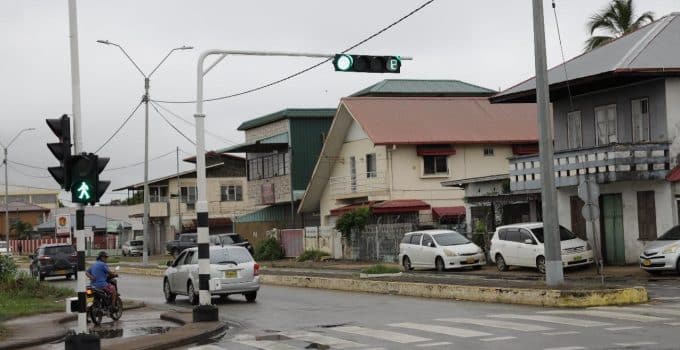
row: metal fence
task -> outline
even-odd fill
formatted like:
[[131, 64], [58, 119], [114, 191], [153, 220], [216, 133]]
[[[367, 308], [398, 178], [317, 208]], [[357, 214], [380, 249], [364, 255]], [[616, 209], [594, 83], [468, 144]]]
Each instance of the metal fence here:
[[352, 258], [358, 260], [365, 260], [385, 262], [396, 262], [398, 259], [399, 249], [399, 245], [405, 233], [409, 232], [414, 230], [414, 225], [410, 223], [402, 223], [400, 224], [391, 224], [367, 225], [363, 231], [356, 233], [352, 235]]

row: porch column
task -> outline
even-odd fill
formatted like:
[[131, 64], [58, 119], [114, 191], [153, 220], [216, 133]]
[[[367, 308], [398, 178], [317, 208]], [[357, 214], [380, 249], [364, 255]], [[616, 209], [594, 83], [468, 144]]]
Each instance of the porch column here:
[[529, 218], [530, 222], [536, 222], [538, 221], [537, 208], [537, 201], [535, 200], [529, 200]]

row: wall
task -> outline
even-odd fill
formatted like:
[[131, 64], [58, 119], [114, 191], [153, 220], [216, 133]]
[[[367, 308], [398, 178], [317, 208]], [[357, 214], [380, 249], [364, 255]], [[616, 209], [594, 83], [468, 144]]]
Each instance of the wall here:
[[290, 139], [293, 155], [292, 170], [294, 174], [293, 181], [293, 186], [294, 190], [306, 190], [308, 184], [321, 150], [325, 137], [328, 133], [333, 118], [296, 118], [290, 121]]
[[[622, 182], [600, 185], [600, 194], [622, 193], [625, 258], [628, 264], [638, 263], [638, 258], [646, 242], [638, 240], [639, 236], [637, 212], [637, 191], [655, 191], [655, 200], [657, 235], [659, 236], [672, 227], [676, 219], [673, 208], [674, 199], [671, 193], [671, 185], [664, 181], [638, 181], [634, 182]], [[558, 219], [561, 226], [571, 229], [570, 197], [577, 195], [577, 187], [558, 189]], [[599, 229], [600, 225], [599, 219], [596, 224]]]
[[[648, 97], [649, 103], [651, 141], [656, 142], [668, 141], [669, 137], [666, 121], [666, 101], [664, 80], [658, 79], [650, 81], [623, 87], [593, 92], [588, 94], [573, 97], [574, 110], [581, 110], [582, 135], [583, 147], [592, 147], [596, 145], [594, 108], [600, 106], [612, 104], [617, 104], [617, 127], [619, 143], [632, 143], [632, 127], [631, 100], [637, 98]], [[555, 131], [555, 151], [563, 150], [568, 148], [567, 133], [567, 114], [571, 109], [570, 101], [567, 97], [553, 103]]]
[[251, 142], [267, 137], [290, 131], [289, 123], [289, 119], [284, 119], [278, 121], [257, 127], [245, 131], [245, 142]]
[[[291, 198], [291, 190], [290, 192], [291, 179], [290, 175], [285, 175], [265, 179], [248, 181], [249, 190], [248, 197], [248, 202], [251, 207], [266, 205], [263, 201], [262, 194], [262, 185], [267, 184], [274, 184], [274, 195], [275, 203], [281, 203], [290, 202]], [[289, 159], [287, 156], [286, 163], [288, 164]]]
[[[10, 220], [10, 239], [15, 239], [15, 234], [11, 227], [11, 220], [18, 218], [22, 221], [31, 224], [34, 228], [43, 222], [47, 216], [47, 212], [15, 212], [9, 211], [8, 215]], [[0, 240], [4, 241], [6, 237], [5, 224], [5, 214], [4, 210], [0, 212], [0, 232], [2, 232], [0, 235]]]

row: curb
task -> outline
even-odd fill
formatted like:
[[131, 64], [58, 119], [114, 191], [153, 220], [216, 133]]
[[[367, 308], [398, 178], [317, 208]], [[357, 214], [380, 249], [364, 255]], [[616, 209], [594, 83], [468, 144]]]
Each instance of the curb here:
[[300, 287], [395, 295], [486, 302], [529, 305], [551, 307], [586, 307], [633, 304], [648, 302], [647, 290], [643, 287], [637, 287], [602, 290], [566, 290], [488, 287], [404, 282], [394, 282], [337, 278], [315, 277], [288, 275], [260, 275], [260, 282], [264, 284], [295, 287]]

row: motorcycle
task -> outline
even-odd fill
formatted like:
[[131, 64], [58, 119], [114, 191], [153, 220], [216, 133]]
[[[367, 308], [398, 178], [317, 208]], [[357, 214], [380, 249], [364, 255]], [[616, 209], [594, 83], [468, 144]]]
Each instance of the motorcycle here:
[[[123, 304], [119, 292], [117, 294], [114, 302], [112, 304], [110, 294], [103, 290], [95, 288], [88, 284], [86, 290], [87, 310], [86, 308], [87, 317], [96, 325], [100, 325], [102, 320], [103, 316], [107, 316], [116, 321], [122, 317], [123, 309]], [[118, 291], [117, 280], [117, 275], [115, 277], [110, 275], [107, 279], [107, 282], [115, 286], [117, 293]], [[116, 267], [117, 272], [120, 268]]]

